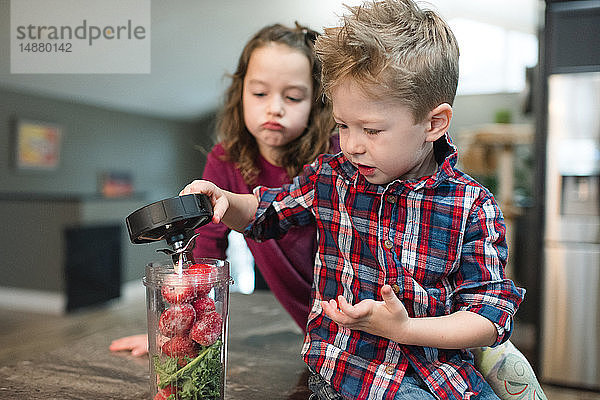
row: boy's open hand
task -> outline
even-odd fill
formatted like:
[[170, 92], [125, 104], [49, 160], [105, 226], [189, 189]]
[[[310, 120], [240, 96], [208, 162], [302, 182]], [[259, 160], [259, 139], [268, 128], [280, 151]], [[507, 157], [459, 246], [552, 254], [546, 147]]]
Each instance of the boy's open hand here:
[[363, 300], [354, 305], [349, 304], [343, 296], [338, 296], [338, 301], [333, 299], [321, 302], [323, 310], [328, 317], [338, 324], [349, 329], [360, 330], [375, 335], [391, 339], [398, 336], [399, 333], [406, 329], [410, 321], [407, 311], [402, 302], [398, 299], [389, 285], [383, 285], [381, 291], [383, 301], [377, 301], [370, 299]]
[[212, 219], [213, 223], [220, 223], [223, 216], [229, 207], [229, 201], [224, 191], [210, 181], [200, 180], [195, 180], [187, 185], [178, 195], [183, 195], [200, 193], [205, 194], [210, 198], [213, 208], [213, 217]]

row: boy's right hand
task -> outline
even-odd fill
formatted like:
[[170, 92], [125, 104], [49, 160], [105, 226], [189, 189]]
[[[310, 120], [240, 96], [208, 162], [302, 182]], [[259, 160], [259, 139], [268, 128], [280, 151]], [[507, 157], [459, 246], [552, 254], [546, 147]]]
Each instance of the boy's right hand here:
[[225, 213], [229, 207], [229, 201], [223, 190], [210, 181], [202, 180], [195, 180], [187, 185], [178, 195], [183, 195], [201, 193], [207, 195], [210, 199], [213, 209], [213, 217], [212, 219], [213, 223], [220, 223]]

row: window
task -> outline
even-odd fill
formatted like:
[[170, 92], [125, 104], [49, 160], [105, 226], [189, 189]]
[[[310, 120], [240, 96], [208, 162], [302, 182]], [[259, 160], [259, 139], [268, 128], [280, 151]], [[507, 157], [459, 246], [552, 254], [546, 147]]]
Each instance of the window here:
[[458, 41], [461, 53], [459, 62], [460, 74], [457, 94], [475, 94], [509, 92], [521, 92], [525, 87], [525, 68], [537, 65], [538, 51], [538, 41], [535, 35], [506, 29], [499, 26], [467, 19], [457, 18], [448, 21]]

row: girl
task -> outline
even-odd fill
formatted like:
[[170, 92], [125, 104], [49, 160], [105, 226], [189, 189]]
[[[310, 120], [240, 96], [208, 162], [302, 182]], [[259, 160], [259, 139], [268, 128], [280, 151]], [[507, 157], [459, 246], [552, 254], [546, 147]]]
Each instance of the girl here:
[[[244, 47], [230, 85], [225, 94], [225, 104], [218, 118], [217, 131], [219, 140], [207, 157], [203, 178], [213, 182], [222, 188], [237, 193], [250, 193], [256, 185], [279, 187], [288, 182], [302, 170], [303, 165], [311, 162], [321, 153], [338, 152], [337, 138], [331, 135], [335, 126], [329, 106], [322, 101], [320, 80], [322, 68], [314, 55], [313, 45], [318, 33], [297, 23], [291, 28], [278, 24], [265, 27], [256, 33]], [[256, 265], [273, 293], [303, 331], [305, 330], [309, 309], [316, 240], [315, 227], [309, 226], [292, 230], [280, 240], [269, 240], [261, 243], [247, 240]], [[200, 228], [194, 251], [195, 256], [224, 259], [230, 230], [223, 224], [209, 224]], [[111, 351], [130, 350], [134, 356], [147, 353], [147, 335], [136, 335], [115, 340], [110, 347]]]

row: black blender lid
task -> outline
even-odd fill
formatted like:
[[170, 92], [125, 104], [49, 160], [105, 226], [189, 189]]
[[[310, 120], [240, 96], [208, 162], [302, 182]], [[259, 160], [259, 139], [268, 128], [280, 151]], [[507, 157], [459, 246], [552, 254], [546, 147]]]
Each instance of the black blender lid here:
[[178, 237], [187, 237], [197, 228], [211, 221], [213, 213], [210, 199], [205, 194], [191, 194], [164, 199], [140, 208], [129, 215], [126, 220], [129, 236], [132, 243], [137, 244], [149, 243], [155, 241], [166, 240], [169, 244]]

